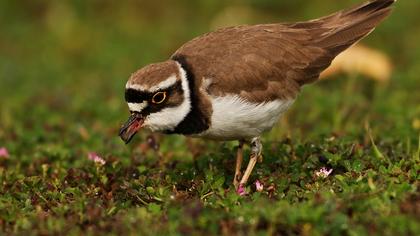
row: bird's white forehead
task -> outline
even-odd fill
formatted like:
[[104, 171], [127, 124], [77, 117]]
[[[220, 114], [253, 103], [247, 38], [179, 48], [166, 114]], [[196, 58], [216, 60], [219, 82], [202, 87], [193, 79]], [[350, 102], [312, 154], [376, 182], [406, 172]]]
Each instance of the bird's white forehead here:
[[145, 108], [147, 107], [148, 103], [147, 101], [143, 101], [142, 103], [127, 103], [130, 111], [140, 112]]
[[138, 84], [132, 83], [130, 82], [132, 81], [128, 81], [126, 85], [126, 89], [133, 89], [139, 91], [155, 92], [157, 91], [166, 89], [176, 84], [177, 80], [177, 78], [176, 74], [171, 74], [173, 75], [169, 76], [166, 80], [162, 81], [156, 85], [154, 85], [150, 87]]

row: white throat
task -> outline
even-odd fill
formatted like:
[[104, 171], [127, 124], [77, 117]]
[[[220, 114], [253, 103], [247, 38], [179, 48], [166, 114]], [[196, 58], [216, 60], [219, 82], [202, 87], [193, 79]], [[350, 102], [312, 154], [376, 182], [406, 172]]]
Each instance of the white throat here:
[[191, 110], [191, 100], [190, 95], [191, 93], [189, 88], [187, 76], [185, 71], [180, 64], [176, 61], [181, 79], [181, 84], [183, 92], [184, 99], [182, 103], [177, 107], [173, 107], [165, 108], [160, 111], [155, 113], [151, 113], [151, 114], [147, 116], [144, 122], [144, 127], [149, 129], [152, 131], [173, 131], [177, 126], [179, 124], [184, 120]]

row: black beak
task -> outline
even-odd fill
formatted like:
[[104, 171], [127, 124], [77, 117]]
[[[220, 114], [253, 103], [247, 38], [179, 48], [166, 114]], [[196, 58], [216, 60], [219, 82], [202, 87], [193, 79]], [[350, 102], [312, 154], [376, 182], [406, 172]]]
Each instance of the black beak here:
[[144, 121], [144, 120], [143, 116], [139, 113], [136, 112], [132, 113], [128, 120], [121, 128], [119, 132], [119, 135], [123, 141], [124, 141], [127, 145], [142, 126]]

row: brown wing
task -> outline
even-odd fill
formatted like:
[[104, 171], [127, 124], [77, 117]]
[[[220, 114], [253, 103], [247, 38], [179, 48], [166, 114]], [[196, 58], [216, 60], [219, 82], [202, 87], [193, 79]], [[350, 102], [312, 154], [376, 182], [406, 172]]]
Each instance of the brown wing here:
[[250, 26], [242, 26], [226, 28], [195, 38], [176, 51], [172, 58], [184, 58], [195, 76], [196, 86], [201, 86], [203, 79], [207, 79], [211, 82], [207, 90], [209, 94], [219, 96], [240, 91], [240, 96], [248, 100], [259, 102], [281, 98], [294, 98], [297, 94], [301, 85], [315, 81], [321, 72], [328, 67], [333, 59], [341, 52], [359, 40], [373, 30], [376, 25], [388, 15], [390, 11], [389, 6], [395, 1], [391, 0], [378, 0], [316, 20], [291, 24], [269, 24]]

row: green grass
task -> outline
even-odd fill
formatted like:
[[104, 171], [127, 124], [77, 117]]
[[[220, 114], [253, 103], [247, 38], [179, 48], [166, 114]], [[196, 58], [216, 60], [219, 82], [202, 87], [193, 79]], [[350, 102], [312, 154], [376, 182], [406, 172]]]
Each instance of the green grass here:
[[[209, 30], [212, 19], [228, 5], [225, 1], [181, 1], [169, 7], [169, 1], [137, 4], [129, 0], [119, 4], [77, 1], [0, 1], [0, 147], [6, 147], [10, 154], [9, 158], [0, 158], [0, 235], [92, 234], [137, 235], [229, 234], [246, 235], [419, 235], [420, 201], [419, 184], [420, 162], [420, 66], [420, 49], [417, 45], [420, 31], [417, 26], [420, 4], [415, 1], [399, 1], [393, 16], [363, 42], [390, 54], [395, 66], [391, 82], [381, 85], [362, 76], [339, 75], [333, 80], [322, 81], [304, 88], [297, 102], [273, 130], [263, 137], [265, 159], [255, 167], [247, 189], [248, 195], [239, 197], [232, 188], [236, 143], [219, 143], [142, 132], [128, 147], [117, 137], [118, 130], [129, 114], [123, 100], [123, 89], [128, 75], [142, 65], [164, 59], [183, 42], [196, 35]], [[322, 15], [360, 1], [338, 1], [326, 0], [289, 2], [248, 0], [242, 3], [257, 12], [254, 22], [306, 19]], [[87, 159], [90, 152], [96, 152], [107, 162], [104, 166]], [[314, 173], [324, 166], [334, 171], [326, 178], [318, 178]], [[265, 186], [262, 192], [257, 192], [254, 184], [257, 179]]]

